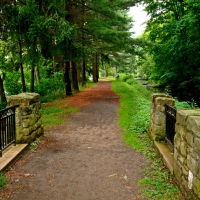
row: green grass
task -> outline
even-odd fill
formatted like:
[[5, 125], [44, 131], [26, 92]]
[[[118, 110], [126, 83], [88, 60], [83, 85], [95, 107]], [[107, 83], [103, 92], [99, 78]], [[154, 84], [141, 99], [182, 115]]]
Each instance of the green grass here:
[[67, 108], [63, 108], [56, 106], [50, 106], [48, 107], [42, 106], [42, 118], [43, 124], [44, 126], [51, 125], [58, 125], [63, 123], [65, 119], [65, 115], [66, 117], [69, 113], [70, 114], [77, 112], [78, 109], [73, 107]]
[[6, 186], [6, 185], [8, 181], [4, 173], [0, 172], [0, 189]]
[[83, 87], [80, 83], [79, 88], [80, 92], [81, 91], [85, 89], [86, 88], [88, 88], [93, 87], [97, 85], [97, 83], [89, 82], [87, 82]]
[[[75, 113], [79, 110], [78, 109], [74, 107], [64, 108], [62, 107], [67, 105], [62, 105], [62, 103], [60, 103], [61, 104], [59, 107], [58, 103], [59, 104], [59, 99], [63, 98], [63, 96], [58, 96], [60, 95], [56, 96], [54, 97], [56, 98], [49, 98], [51, 100], [47, 102], [56, 102], [56, 105], [58, 105], [58, 106], [45, 106], [45, 104], [43, 104], [42, 109], [42, 121], [44, 126], [56, 126], [63, 123], [67, 115]], [[80, 91], [85, 89], [86, 88], [93, 87], [97, 85], [97, 83], [87, 82], [84, 87], [83, 87], [79, 85], [79, 87]], [[48, 99], [48, 98], [49, 96], [45, 97]], [[50, 96], [51, 97], [51, 94]]]
[[149, 123], [150, 115], [150, 92], [146, 90], [146, 88], [130, 77], [117, 80], [112, 82], [112, 88], [115, 92], [121, 96], [120, 101], [120, 108], [118, 112], [119, 116], [119, 124], [122, 128], [124, 132], [123, 138], [124, 142], [143, 154], [149, 160], [150, 164], [149, 168], [144, 169], [145, 178], [141, 179], [138, 183], [142, 188], [142, 195], [152, 200], [156, 200], [160, 199], [165, 200], [178, 200], [180, 195], [179, 190], [177, 186], [173, 184], [171, 174], [170, 176], [169, 170], [166, 169], [157, 152], [153, 145], [153, 143], [148, 136], [147, 131]]

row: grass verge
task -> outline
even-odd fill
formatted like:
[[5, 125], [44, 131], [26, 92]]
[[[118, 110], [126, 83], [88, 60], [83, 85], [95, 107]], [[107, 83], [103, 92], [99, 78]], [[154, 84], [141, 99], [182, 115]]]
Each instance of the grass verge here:
[[8, 181], [4, 173], [0, 172], [0, 189], [6, 186], [6, 185]]
[[43, 106], [42, 107], [42, 117], [43, 125], [46, 126], [56, 126], [63, 123], [65, 119], [66, 116], [70, 114], [74, 113], [78, 111], [78, 109], [73, 107], [65, 108], [64, 108], [57, 106], [52, 106], [46, 107], [45, 105]]
[[112, 81], [112, 88], [115, 92], [121, 96], [120, 101], [120, 108], [118, 112], [119, 116], [119, 123], [124, 131], [123, 139], [125, 143], [129, 145], [138, 151], [144, 154], [146, 158], [150, 161], [150, 167], [144, 170], [145, 177], [138, 182], [138, 185], [142, 186], [142, 195], [147, 198], [153, 200], [160, 200], [158, 199], [167, 200], [179, 200], [181, 195], [177, 186], [173, 184], [172, 178], [169, 172], [165, 167], [156, 150], [153, 146], [153, 143], [148, 136], [147, 131], [148, 126], [149, 122], [150, 106], [150, 92], [146, 90], [146, 88], [141, 85], [135, 80], [131, 77], [123, 80]]

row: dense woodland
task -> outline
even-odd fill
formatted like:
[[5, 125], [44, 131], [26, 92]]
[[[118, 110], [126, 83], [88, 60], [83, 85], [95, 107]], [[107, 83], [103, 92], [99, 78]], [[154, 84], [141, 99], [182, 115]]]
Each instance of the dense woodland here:
[[109, 68], [118, 65], [125, 66], [131, 59], [136, 50], [137, 40], [133, 39], [129, 30], [131, 27], [132, 19], [126, 14], [130, 7], [135, 5], [136, 0], [116, 0], [112, 1], [104, 0], [99, 1], [95, 0], [1, 0], [0, 5], [0, 65], [1, 69], [0, 84], [1, 103], [6, 102], [6, 96], [23, 92], [37, 92], [43, 95], [65, 89], [65, 94], [69, 95], [79, 90], [79, 84], [84, 85], [91, 75], [93, 82], [98, 82], [100, 72], [103, 66], [106, 76]]
[[[200, 60], [200, 4], [199, 0], [165, 0], [163, 1], [153, 0], [61, 0], [0, 0], [0, 90], [1, 104], [5, 105], [8, 96], [22, 92], [37, 92], [43, 96], [57, 93], [65, 91], [65, 95], [71, 95], [79, 90], [80, 85], [84, 86], [91, 77], [93, 82], [98, 82], [99, 76], [104, 76], [113, 75], [112, 67], [117, 68], [118, 72], [135, 73], [148, 79], [160, 86], [169, 86], [175, 89], [184, 89], [188, 88], [197, 92], [200, 86], [200, 70], [199, 66]], [[134, 19], [127, 14], [131, 6], [137, 6], [138, 3], [143, 4], [149, 16], [146, 29], [142, 36], [138, 38], [134, 38], [134, 34], [130, 32]]]
[[182, 94], [184, 93], [191, 96], [197, 96], [199, 99], [200, 79], [200, 0], [165, 0], [161, 1], [155, 0], [144, 0], [145, 5], [149, 18], [146, 30], [142, 37], [150, 43], [150, 45], [145, 46], [145, 59], [138, 59], [139, 70], [141, 74], [153, 80], [157, 85], [168, 87], [173, 91], [177, 91]]

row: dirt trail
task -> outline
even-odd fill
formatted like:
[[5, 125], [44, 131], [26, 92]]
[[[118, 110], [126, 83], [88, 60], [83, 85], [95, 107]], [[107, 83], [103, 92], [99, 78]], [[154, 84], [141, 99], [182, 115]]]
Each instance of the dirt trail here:
[[135, 200], [133, 199], [141, 200], [146, 199], [140, 196], [140, 189], [137, 185], [137, 181], [143, 176], [142, 171], [148, 164], [142, 155], [124, 144], [122, 140], [122, 133], [117, 123], [118, 119], [117, 110], [119, 107], [119, 96], [114, 93], [111, 89], [111, 83], [104, 81], [100, 81], [96, 87], [88, 89], [72, 97], [64, 99], [62, 103], [69, 104], [80, 108], [79, 112], [72, 116], [67, 117], [64, 123], [56, 128], [46, 131], [43, 139], [42, 144], [36, 153], [28, 153], [16, 164], [10, 172], [11, 179], [10, 183], [6, 189], [0, 191], [4, 197], [3, 199], [18, 200]]

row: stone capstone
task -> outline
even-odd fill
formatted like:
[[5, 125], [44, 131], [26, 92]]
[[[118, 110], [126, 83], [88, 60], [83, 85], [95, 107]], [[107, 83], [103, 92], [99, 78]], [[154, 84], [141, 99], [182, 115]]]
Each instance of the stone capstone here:
[[17, 143], [30, 143], [43, 134], [42, 117], [41, 110], [40, 95], [36, 93], [21, 93], [21, 94], [10, 96], [8, 99], [8, 106], [18, 106], [16, 109], [16, 135]]

